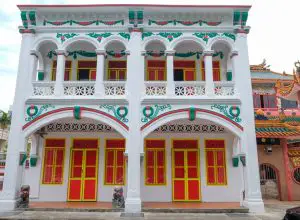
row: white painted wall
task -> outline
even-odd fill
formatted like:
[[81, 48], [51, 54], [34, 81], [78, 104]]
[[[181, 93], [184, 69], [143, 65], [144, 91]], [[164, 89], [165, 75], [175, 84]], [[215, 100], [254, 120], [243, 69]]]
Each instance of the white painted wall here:
[[[233, 135], [228, 133], [222, 134], [184, 134], [180, 133], [164, 134], [158, 134], [152, 133], [146, 138], [162, 138], [166, 140], [166, 154], [167, 162], [166, 160], [167, 184], [164, 186], [146, 186], [144, 180], [144, 163], [142, 163], [141, 168], [141, 197], [142, 201], [151, 201], [168, 202], [172, 201], [172, 167], [171, 149], [172, 139], [181, 138], [199, 139], [200, 147], [200, 165], [201, 199], [202, 202], [240, 202], [241, 193], [243, 186], [241, 167], [235, 168], [232, 166], [232, 162], [231, 157], [232, 153]], [[206, 181], [206, 165], [204, 143], [204, 139], [220, 138], [225, 140], [226, 146], [227, 175], [228, 186], [207, 186]]]
[[[174, 133], [170, 134], [156, 133], [152, 133], [146, 138], [161, 138], [166, 140], [166, 158], [167, 184], [164, 186], [145, 186], [144, 181], [144, 162], [141, 163], [141, 197], [142, 201], [172, 202], [172, 168], [171, 147], [172, 139], [182, 138], [199, 139], [200, 157], [201, 202], [239, 202], [242, 189], [242, 179], [241, 166], [237, 168], [233, 168], [231, 157], [232, 153], [233, 135], [229, 133], [219, 134], [188, 134]], [[34, 201], [67, 201], [67, 196], [70, 158], [70, 150], [73, 138], [99, 138], [99, 145], [98, 190], [97, 200], [110, 202], [112, 197], [113, 186], [104, 186], [104, 171], [105, 139], [110, 138], [122, 138], [119, 134], [115, 133], [64, 133], [52, 133], [44, 137], [47, 138], [66, 138], [66, 142], [64, 168], [64, 176], [62, 185], [45, 185], [41, 184], [41, 173], [43, 160], [39, 159], [36, 167], [32, 167], [24, 170], [23, 184], [29, 184], [31, 188], [31, 199]], [[226, 146], [227, 176], [228, 186], [206, 186], [206, 164], [204, 146], [204, 138], [220, 138], [225, 140]], [[43, 158], [44, 139], [41, 139], [38, 149], [39, 158]], [[125, 197], [126, 195], [126, 187], [124, 187]]]

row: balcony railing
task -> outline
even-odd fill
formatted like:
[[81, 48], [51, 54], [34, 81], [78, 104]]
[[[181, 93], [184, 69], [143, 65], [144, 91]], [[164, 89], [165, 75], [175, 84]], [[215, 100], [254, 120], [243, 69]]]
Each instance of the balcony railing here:
[[93, 96], [95, 93], [95, 82], [91, 81], [92, 82], [86, 81], [85, 82], [79, 81], [67, 81], [69, 82], [64, 82], [64, 95], [67, 96]]
[[50, 96], [54, 95], [54, 86], [55, 82], [33, 82], [33, 96]]
[[205, 96], [206, 92], [205, 87], [205, 82], [199, 81], [182, 81], [178, 82], [175, 82], [175, 96]]
[[166, 94], [167, 86], [167, 82], [165, 81], [146, 81], [145, 84], [145, 95], [148, 96], [165, 96]]
[[104, 92], [105, 96], [113, 96], [111, 97], [124, 96], [126, 93], [125, 86], [126, 82], [124, 81], [105, 81], [104, 84]]
[[0, 169], [4, 169], [5, 168], [6, 154], [4, 153], [0, 153]]
[[219, 82], [214, 82], [214, 91], [215, 95], [219, 97], [222, 96], [226, 97], [230, 96], [234, 96], [236, 95], [236, 91], [234, 82], [222, 81], [217, 81]]

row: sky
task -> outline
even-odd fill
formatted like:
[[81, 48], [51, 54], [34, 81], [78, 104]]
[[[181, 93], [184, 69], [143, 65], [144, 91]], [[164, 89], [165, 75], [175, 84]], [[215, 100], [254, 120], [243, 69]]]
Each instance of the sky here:
[[[247, 23], [251, 28], [248, 38], [248, 43], [250, 64], [259, 64], [265, 58], [273, 71], [280, 72], [292, 73], [294, 66], [294, 62], [300, 58], [300, 30], [298, 13], [300, 9], [300, 0], [211, 0], [164, 0], [162, 4], [204, 4], [217, 5], [224, 4], [228, 5], [232, 4], [239, 5], [252, 5]], [[16, 5], [19, 4], [103, 4], [107, 3], [112, 4], [124, 3], [131, 4], [161, 4], [162, 0], [109, 0], [108, 2], [97, 0], [83, 0], [85, 1], [72, 0], [8, 0], [10, 1], [0, 0], [1, 5], [0, 10], [0, 109], [7, 111], [13, 103], [18, 65], [21, 36], [18, 31], [18, 28], [21, 24], [20, 13]]]

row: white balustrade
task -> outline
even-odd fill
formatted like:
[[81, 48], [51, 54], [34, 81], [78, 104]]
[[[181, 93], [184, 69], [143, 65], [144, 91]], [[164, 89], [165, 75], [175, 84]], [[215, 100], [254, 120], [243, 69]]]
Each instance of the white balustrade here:
[[224, 96], [226, 97], [231, 96], [235, 96], [236, 94], [236, 92], [234, 82], [222, 81], [217, 81], [219, 82], [214, 82], [214, 92], [216, 96]]
[[167, 83], [166, 81], [148, 81], [146, 82], [145, 83], [145, 95], [148, 96], [164, 96], [166, 95], [166, 91]]
[[95, 93], [95, 82], [91, 81], [83, 81], [85, 82], [79, 81], [69, 81], [63, 83], [64, 91], [64, 95], [67, 96], [93, 96]]
[[104, 91], [106, 96], [124, 96], [126, 93], [125, 86], [126, 82], [124, 81], [105, 81], [104, 84]]
[[175, 82], [175, 95], [178, 96], [205, 96], [205, 82], [199, 81], [181, 81], [179, 82]]
[[55, 82], [33, 82], [33, 96], [50, 96], [54, 95], [54, 86]]

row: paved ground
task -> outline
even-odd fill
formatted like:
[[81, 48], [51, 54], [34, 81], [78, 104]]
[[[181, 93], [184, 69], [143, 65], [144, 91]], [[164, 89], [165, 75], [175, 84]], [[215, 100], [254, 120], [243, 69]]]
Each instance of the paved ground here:
[[115, 213], [101, 212], [103, 213], [95, 212], [52, 212], [32, 211], [0, 213], [0, 219], [57, 219], [55, 220], [64, 219], [86, 219], [93, 220], [91, 219], [105, 220], [125, 220], [129, 219], [138, 220], [239, 220], [237, 219], [246, 220], [282, 220], [286, 209], [291, 207], [291, 205], [275, 204], [271, 205], [266, 205], [266, 213], [258, 215], [248, 214], [194, 214], [172, 213], [145, 213], [144, 218], [136, 217], [120, 217], [120, 213], [114, 212]]

